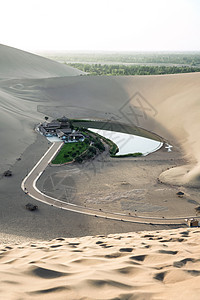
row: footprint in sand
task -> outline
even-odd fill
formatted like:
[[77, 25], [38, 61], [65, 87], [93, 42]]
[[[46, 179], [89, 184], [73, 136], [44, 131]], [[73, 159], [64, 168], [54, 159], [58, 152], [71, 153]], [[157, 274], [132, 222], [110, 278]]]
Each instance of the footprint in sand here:
[[37, 295], [42, 294], [40, 295], [50, 294], [54, 293], [59, 292], [70, 290], [71, 290], [71, 288], [66, 286], [66, 285], [64, 286], [60, 286], [52, 288], [39, 290], [34, 291], [30, 292], [27, 292], [28, 295]]
[[113, 258], [118, 258], [122, 256], [123, 256], [123, 254], [118, 252], [116, 253], [109, 254], [104, 256], [106, 258], [112, 259]]
[[57, 245], [51, 245], [50, 248], [55, 248], [62, 247], [64, 245], [59, 245], [61, 244]]
[[108, 286], [121, 289], [132, 289], [132, 286], [122, 283], [118, 281], [108, 280], [95, 280], [89, 279], [88, 281], [87, 279], [87, 283], [91, 286], [95, 287], [96, 288], [102, 288], [106, 286]]
[[15, 284], [13, 285], [18, 285], [22, 283], [20, 282], [8, 280], [1, 281], [2, 284], [6, 283], [4, 284], [13, 284], [11, 285]]
[[146, 238], [152, 238], [156, 236], [149, 234], [147, 234], [141, 237]]
[[63, 238], [56, 238], [57, 241], [65, 241], [65, 239]]
[[187, 264], [187, 262], [192, 262], [193, 263], [197, 261], [198, 261], [198, 260], [191, 258], [185, 258], [185, 259], [178, 261], [175, 262], [174, 261], [173, 266], [177, 268], [181, 268]]
[[49, 269], [44, 268], [40, 267], [34, 267], [36, 266], [32, 267], [31, 268], [28, 272], [25, 273], [28, 275], [35, 276], [45, 279], [52, 279], [57, 278], [68, 275], [67, 273], [60, 272]]
[[187, 231], [182, 232], [180, 233], [182, 237], [188, 237], [189, 236], [189, 232]]
[[154, 279], [161, 281], [163, 281], [165, 277], [167, 272], [159, 272], [161, 273], [157, 273], [154, 277]]
[[[120, 274], [126, 275], [135, 274], [136, 270], [136, 267], [125, 267], [123, 268], [117, 269], [117, 272], [122, 273]], [[138, 271], [138, 268], [137, 269]]]
[[147, 255], [138, 255], [136, 256], [131, 256], [130, 259], [143, 262]]
[[166, 254], [175, 255], [179, 252], [177, 251], [163, 250], [158, 250], [158, 253]]
[[78, 243], [74, 242], [75, 243], [72, 242], [67, 244], [70, 246], [77, 246], [81, 244], [77, 242]]
[[122, 252], [132, 252], [133, 250], [133, 248], [120, 248], [119, 251]]
[[193, 276], [200, 276], [200, 271], [198, 270], [185, 270], [185, 272], [186, 272]]

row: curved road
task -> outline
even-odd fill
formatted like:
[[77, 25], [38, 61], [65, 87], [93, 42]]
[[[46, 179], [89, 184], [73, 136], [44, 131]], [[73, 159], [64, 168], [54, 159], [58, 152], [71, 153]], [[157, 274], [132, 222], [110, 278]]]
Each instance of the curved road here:
[[24, 179], [21, 185], [21, 187], [26, 194], [35, 199], [46, 204], [70, 211], [83, 214], [107, 219], [116, 220], [127, 222], [147, 224], [158, 225], [181, 225], [185, 224], [185, 218], [197, 218], [196, 216], [171, 218], [142, 217], [142, 216], [129, 215], [118, 213], [108, 212], [100, 210], [92, 209], [65, 202], [46, 195], [37, 189], [36, 184], [37, 181], [45, 170], [48, 165], [63, 145], [63, 142], [54, 142], [51, 146], [26, 177]]

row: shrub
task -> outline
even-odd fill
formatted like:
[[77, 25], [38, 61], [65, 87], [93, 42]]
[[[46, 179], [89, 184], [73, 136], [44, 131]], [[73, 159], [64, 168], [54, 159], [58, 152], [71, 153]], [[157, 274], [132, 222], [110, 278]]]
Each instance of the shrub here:
[[4, 172], [4, 176], [7, 177], [11, 177], [12, 175], [12, 171], [8, 170]]
[[88, 152], [86, 156], [87, 159], [89, 159], [93, 157], [93, 153], [92, 152]]
[[86, 138], [85, 141], [86, 144], [88, 145], [90, 142], [88, 138]]
[[75, 162], [80, 163], [84, 162], [83, 161], [83, 159], [79, 156], [75, 158]]
[[95, 144], [95, 145], [102, 153], [105, 149], [105, 148], [102, 142], [101, 141], [97, 141]]
[[90, 151], [88, 152], [92, 152], [91, 153], [96, 155], [96, 148], [94, 146], [90, 146], [88, 150]]

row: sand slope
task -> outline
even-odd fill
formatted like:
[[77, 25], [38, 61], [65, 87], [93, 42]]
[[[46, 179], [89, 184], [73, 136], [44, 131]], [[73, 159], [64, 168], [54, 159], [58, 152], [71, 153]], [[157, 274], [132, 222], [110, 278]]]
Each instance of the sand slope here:
[[17, 49], [0, 44], [0, 78], [42, 78], [46, 77], [69, 76], [74, 76], [85, 73], [73, 68], [39, 56]]
[[200, 143], [199, 135], [200, 129], [199, 115], [200, 73], [186, 74], [154, 76], [107, 77], [90, 77], [84, 76], [80, 77], [68, 78], [45, 79], [39, 83], [38, 89], [42, 92], [42, 97], [48, 100], [48, 104], [37, 106], [40, 112], [46, 113], [55, 118], [62, 114], [66, 115], [73, 118], [97, 118], [107, 120], [113, 120], [137, 125], [141, 127], [157, 133], [167, 139], [172, 143], [180, 147], [185, 155], [189, 165], [185, 168], [171, 170], [161, 176], [161, 180], [182, 185], [183, 184], [189, 184], [195, 186], [199, 186], [200, 182], [200, 157], [199, 153]]
[[[28, 145], [34, 142], [36, 137], [34, 131], [35, 124], [40, 122], [44, 116], [37, 112], [37, 103], [42, 99], [42, 103], [47, 100], [42, 97], [36, 87], [34, 81], [28, 81], [27, 78], [40, 78], [64, 76], [74, 76], [82, 74], [83, 72], [67, 66], [33, 54], [10, 47], [4, 45], [0, 45], [0, 129], [1, 152], [0, 169], [3, 173], [4, 169], [8, 169], [24, 151]], [[26, 78], [25, 82], [27, 86], [24, 85], [22, 78]]]
[[[67, 75], [80, 74], [79, 70], [72, 74], [68, 67], [28, 53], [5, 46], [0, 46], [0, 55], [1, 59], [0, 66], [1, 77], [0, 86], [0, 126], [4, 129], [0, 131], [1, 149], [1, 166], [2, 170], [13, 164], [15, 160], [35, 138], [33, 130], [34, 124], [44, 119], [45, 114], [54, 118], [64, 115], [74, 118], [95, 118], [123, 122], [136, 125], [155, 132], [181, 148], [188, 161], [188, 167], [170, 170], [161, 175], [161, 180], [174, 184], [188, 184], [199, 187], [200, 181], [200, 157], [199, 153], [200, 143], [199, 134], [200, 130], [199, 113], [200, 73], [187, 74], [152, 76], [108, 77], [73, 76], [68, 78]], [[54, 78], [40, 78], [49, 76]], [[5, 79], [15, 77], [19, 79]], [[31, 77], [39, 77], [39, 79]]]
[[189, 299], [198, 299], [200, 290], [200, 260], [198, 254], [200, 250], [199, 242], [200, 234], [199, 229], [179, 229], [164, 231], [117, 234], [106, 236], [98, 236], [69, 239], [60, 238], [47, 242], [16, 244], [2, 244], [0, 251], [1, 285], [0, 294], [2, 299], [125, 299]]
[[[200, 143], [199, 135], [200, 129], [199, 114], [200, 74], [189, 74], [158, 76], [110, 77], [66, 76], [79, 74], [79, 70], [72, 74], [69, 68], [39, 57], [5, 46], [0, 46], [0, 163], [1, 173], [12, 166], [20, 155], [21, 160], [17, 161], [13, 169], [14, 176], [10, 178], [1, 178], [0, 184], [1, 188], [0, 198], [1, 202], [1, 230], [7, 234], [2, 240], [8, 241], [8, 232], [13, 234], [12, 239], [17, 235], [17, 242], [24, 238], [45, 239], [55, 237], [59, 235], [74, 236], [102, 233], [124, 232], [143, 229], [144, 225], [136, 225], [101, 220], [60, 210], [40, 203], [38, 212], [35, 214], [25, 210], [25, 204], [30, 201], [20, 188], [21, 181], [48, 148], [47, 141], [40, 136], [32, 147], [37, 135], [34, 130], [34, 124], [44, 120], [45, 115], [55, 118], [64, 115], [73, 118], [95, 118], [123, 122], [137, 125], [160, 134], [176, 145], [182, 148], [191, 166], [170, 170], [160, 176], [162, 180], [179, 184], [191, 183], [199, 187]], [[119, 234], [71, 239], [60, 238], [47, 242], [37, 242], [17, 244], [1, 244], [0, 253], [0, 299], [123, 299], [198, 299], [200, 278], [199, 243], [199, 229], [180, 229], [175, 230]], [[158, 188], [156, 181], [157, 168], [152, 177], [152, 184]], [[163, 162], [158, 157], [157, 162], [162, 168]], [[197, 203], [191, 196], [190, 201]]]

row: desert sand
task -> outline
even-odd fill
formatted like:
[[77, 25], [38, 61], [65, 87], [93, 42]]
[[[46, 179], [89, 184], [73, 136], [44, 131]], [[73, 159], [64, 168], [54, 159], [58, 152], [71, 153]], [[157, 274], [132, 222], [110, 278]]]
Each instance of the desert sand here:
[[1, 67], [0, 72], [0, 79], [13, 79], [20, 78], [18, 79], [27, 78], [46, 78], [53, 77], [72, 76], [76, 76], [85, 73], [81, 71], [65, 65], [66, 64], [60, 64], [56, 62], [37, 55], [33, 54], [17, 49], [7, 46], [0, 44], [0, 63]]
[[137, 158], [133, 158], [127, 157], [122, 159], [116, 158], [110, 158], [109, 153], [105, 152], [91, 161], [81, 164], [68, 164], [61, 166], [52, 165], [47, 167], [44, 173], [41, 177], [37, 185], [39, 189], [52, 197], [68, 203], [84, 206], [87, 208], [110, 212], [114, 212], [142, 216], [172, 218], [178, 216], [180, 217], [195, 216], [196, 212], [195, 209], [199, 204], [199, 190], [182, 186], [181, 189], [184, 193], [184, 198], [179, 198], [176, 194], [179, 189], [174, 185], [165, 185], [157, 180], [160, 173], [170, 168], [173, 168], [184, 163], [183, 159], [180, 159], [180, 153], [177, 148], [170, 152], [163, 146], [160, 150], [148, 156]]
[[[20, 50], [0, 45], [0, 157], [0, 166], [1, 174], [9, 168], [14, 173], [11, 178], [0, 177], [0, 239], [1, 243], [0, 266], [1, 279], [0, 298], [5, 299], [151, 299], [199, 299], [199, 229], [178, 228], [174, 226], [130, 223], [102, 219], [67, 211], [46, 205], [29, 198], [21, 189], [21, 182], [50, 146], [49, 142], [33, 130], [36, 124], [43, 121], [45, 116], [55, 118], [64, 115], [70, 118], [83, 118], [104, 120], [136, 125], [162, 136], [168, 143], [174, 145], [171, 153], [164, 148], [144, 158], [126, 158], [120, 161], [107, 157], [97, 157], [93, 163], [85, 164], [80, 168], [75, 165], [47, 168], [38, 183], [38, 188], [62, 200], [63, 193], [70, 192], [67, 196], [69, 200], [77, 204], [95, 208], [102, 208], [118, 212], [169, 217], [184, 216], [195, 212], [194, 208], [200, 204], [199, 195], [200, 173], [199, 138], [200, 126], [198, 113], [199, 111], [200, 73], [159, 76], [101, 77], [80, 76], [79, 71]], [[38, 205], [40, 210], [34, 212], [26, 211], [25, 204], [29, 202]], [[177, 198], [176, 193], [180, 188], [185, 194], [183, 198]], [[67, 179], [67, 183], [62, 184], [62, 178]]]
[[[0, 165], [1, 173], [8, 169], [12, 170], [13, 174], [12, 178], [1, 177], [0, 181], [1, 219], [1, 232], [28, 238], [45, 239], [54, 238], [58, 236], [75, 237], [86, 235], [105, 234], [143, 230], [159, 229], [150, 225], [138, 224], [123, 224], [116, 222], [97, 220], [91, 217], [68, 212], [64, 212], [40, 203], [39, 210], [36, 214], [30, 214], [25, 209], [25, 204], [31, 201], [35, 202], [25, 195], [20, 187], [23, 179], [47, 150], [50, 145], [46, 139], [35, 132], [34, 126], [44, 120], [44, 115], [54, 118], [64, 115], [71, 118], [90, 118], [134, 124], [159, 134], [173, 146], [173, 151], [169, 153], [160, 151], [147, 157], [143, 160], [125, 159], [120, 161], [97, 158], [95, 165], [85, 166], [71, 179], [77, 181], [78, 185], [77, 196], [74, 200], [78, 203], [100, 208], [103, 202], [105, 208], [126, 213], [137, 210], [139, 214], [152, 215], [152, 214], [169, 217], [179, 215], [183, 216], [195, 213], [194, 208], [199, 204], [198, 189], [182, 186], [184, 176], [175, 178], [164, 174], [176, 170], [176, 166], [181, 166], [189, 163], [194, 165], [198, 158], [198, 152], [196, 148], [199, 142], [197, 138], [199, 122], [195, 117], [198, 111], [199, 79], [200, 74], [189, 74], [158, 76], [104, 77], [76, 76], [68, 67], [37, 56], [12, 48], [0, 45], [2, 69], [5, 71], [0, 82], [0, 120], [1, 126], [0, 139], [1, 143], [0, 152], [1, 156]], [[69, 170], [62, 168], [45, 171], [48, 176], [44, 175], [38, 183], [39, 188], [46, 188], [46, 193], [52, 193], [48, 181], [57, 171], [58, 177]], [[157, 181], [158, 176], [163, 177], [162, 181], [168, 180], [181, 185], [160, 185]], [[183, 188], [187, 195], [181, 200], [176, 198], [176, 192]], [[13, 62], [13, 75], [17, 74], [15, 79], [11, 78], [10, 70], [11, 66]], [[39, 73], [34, 73], [35, 67], [39, 65]], [[56, 197], [60, 197], [55, 188], [53, 193]], [[187, 168], [188, 175], [193, 166]], [[187, 120], [192, 120], [192, 127]], [[65, 77], [61, 77], [65, 69]], [[20, 68], [17, 62], [19, 58]], [[32, 74], [37, 78], [31, 78]], [[93, 176], [95, 171], [97, 176]], [[169, 227], [159, 227], [164, 229]]]
[[[105, 77], [75, 76], [81, 73], [58, 63], [47, 60], [22, 51], [1, 45], [0, 52], [2, 59], [0, 63], [2, 71], [0, 86], [1, 128], [1, 154], [2, 160], [0, 168], [4, 168], [14, 161], [34, 140], [33, 125], [42, 120], [46, 114], [55, 118], [64, 113], [67, 117], [101, 119], [108, 120], [113, 119], [119, 122], [125, 122], [129, 124], [134, 124], [154, 132], [180, 146], [188, 161], [188, 166], [179, 170], [174, 169], [162, 174], [162, 180], [179, 184], [189, 184], [193, 186], [199, 186], [199, 141], [197, 137], [199, 133], [199, 87], [200, 73], [154, 76]], [[7, 58], [12, 57], [11, 61]]]
[[[27, 147], [35, 141], [36, 137], [33, 130], [36, 123], [40, 122], [43, 117], [37, 110], [38, 102], [45, 103], [45, 99], [40, 94], [35, 84], [27, 79], [33, 78], [40, 78], [66, 76], [74, 76], [82, 73], [77, 70], [44, 58], [26, 52], [2, 45], [0, 45], [0, 117], [0, 135], [1, 145], [0, 150], [1, 154], [0, 169], [2, 173], [4, 169], [8, 169], [24, 151]], [[29, 87], [25, 87], [22, 78], [27, 82]]]
[[163, 231], [148, 231], [133, 233], [94, 236], [72, 239], [62, 237], [46, 242], [36, 242], [8, 244], [1, 244], [0, 255], [1, 283], [0, 295], [1, 299], [106, 299], [139, 299], [143, 300], [158, 299], [198, 299], [200, 290], [200, 265], [199, 254], [200, 248], [199, 243], [200, 229], [178, 229]]

